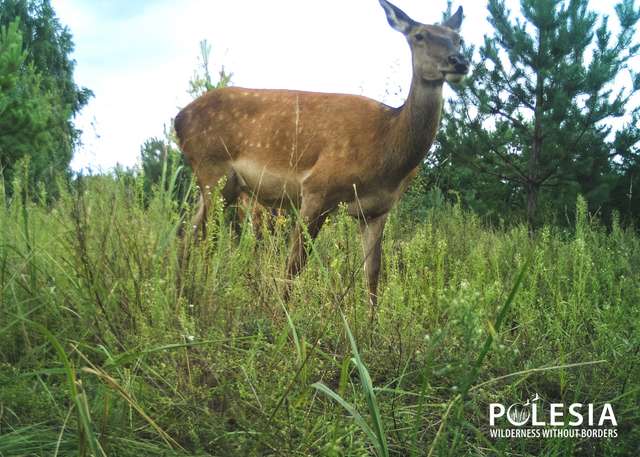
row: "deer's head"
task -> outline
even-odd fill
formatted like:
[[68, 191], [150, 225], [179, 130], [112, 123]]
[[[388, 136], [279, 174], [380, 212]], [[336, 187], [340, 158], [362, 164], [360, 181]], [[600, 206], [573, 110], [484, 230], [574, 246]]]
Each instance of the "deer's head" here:
[[469, 71], [469, 64], [467, 60], [460, 52], [462, 39], [458, 32], [462, 22], [463, 16], [462, 7], [458, 8], [457, 12], [442, 24], [431, 25], [423, 24], [413, 20], [404, 12], [386, 0], [379, 0], [380, 4], [384, 8], [389, 24], [396, 30], [402, 33], [406, 38], [410, 46], [412, 54], [414, 76], [428, 82], [447, 81], [453, 83], [459, 83]]

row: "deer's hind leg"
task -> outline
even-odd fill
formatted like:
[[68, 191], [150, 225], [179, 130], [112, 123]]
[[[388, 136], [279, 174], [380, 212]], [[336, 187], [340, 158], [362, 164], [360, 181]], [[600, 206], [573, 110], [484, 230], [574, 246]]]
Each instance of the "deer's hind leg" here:
[[240, 187], [238, 177], [231, 167], [225, 164], [222, 164], [215, 167], [208, 167], [205, 171], [202, 167], [196, 174], [198, 178], [198, 183], [201, 193], [198, 205], [198, 209], [192, 221], [194, 240], [197, 241], [206, 237], [206, 228], [207, 214], [210, 208], [211, 202], [210, 194], [218, 183], [223, 177], [227, 176], [227, 181], [221, 193], [226, 207], [227, 206], [234, 203], [237, 199], [240, 192]]
[[290, 246], [290, 251], [287, 263], [287, 278], [288, 280], [284, 295], [285, 300], [288, 300], [291, 291], [292, 281], [300, 272], [306, 263], [308, 255], [308, 250], [311, 249], [311, 245], [305, 246], [305, 230], [308, 235], [308, 241], [313, 242], [317, 236], [327, 216], [327, 211], [320, 205], [321, 199], [307, 198], [303, 199], [299, 214], [299, 219], [295, 224], [291, 237]]

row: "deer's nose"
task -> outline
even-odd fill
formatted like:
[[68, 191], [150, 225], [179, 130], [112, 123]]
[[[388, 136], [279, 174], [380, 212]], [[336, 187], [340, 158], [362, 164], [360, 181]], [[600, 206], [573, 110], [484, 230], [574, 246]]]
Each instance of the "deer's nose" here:
[[448, 57], [448, 62], [455, 68], [456, 72], [461, 73], [467, 73], [469, 69], [469, 63], [463, 55], [459, 54], [455, 54]]

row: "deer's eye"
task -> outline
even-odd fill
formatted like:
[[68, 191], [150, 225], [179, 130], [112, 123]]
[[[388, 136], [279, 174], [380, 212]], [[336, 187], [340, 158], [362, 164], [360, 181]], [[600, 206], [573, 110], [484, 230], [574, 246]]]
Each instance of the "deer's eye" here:
[[417, 34], [415, 35], [414, 36], [415, 40], [420, 41], [424, 40], [424, 35], [422, 34]]

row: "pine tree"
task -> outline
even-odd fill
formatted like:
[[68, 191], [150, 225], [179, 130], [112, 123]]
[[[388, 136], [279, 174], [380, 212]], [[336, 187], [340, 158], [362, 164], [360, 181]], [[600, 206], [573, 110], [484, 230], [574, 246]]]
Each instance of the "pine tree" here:
[[188, 92], [194, 99], [213, 89], [226, 87], [231, 84], [232, 73], [227, 73], [223, 65], [218, 74], [218, 79], [214, 84], [209, 65], [209, 61], [211, 50], [211, 46], [206, 39], [200, 42], [200, 47], [199, 68], [195, 70], [191, 80], [189, 82], [189, 87]]
[[27, 53], [27, 63], [33, 65], [36, 71], [42, 75], [44, 89], [57, 93], [60, 98], [60, 103], [69, 111], [71, 118], [79, 113], [93, 95], [89, 89], [78, 87], [74, 80], [75, 61], [71, 57], [74, 47], [73, 39], [70, 30], [61, 24], [52, 7], [49, 0], [0, 0], [0, 24], [5, 26], [19, 18], [19, 27], [23, 37], [23, 47]]
[[54, 133], [48, 128], [56, 119], [54, 99], [42, 86], [42, 79], [33, 66], [27, 64], [27, 53], [23, 49], [23, 41], [18, 19], [4, 27], [0, 26], [0, 171], [4, 179], [6, 188], [10, 192], [16, 166], [22, 160], [28, 160], [31, 177], [45, 183], [58, 167], [66, 168], [67, 163], [58, 163], [57, 142]]
[[[626, 148], [632, 148], [639, 138], [633, 136], [633, 123], [614, 134], [608, 121], [629, 114], [629, 98], [640, 89], [640, 76], [629, 69], [628, 64], [640, 48], [634, 41], [634, 34], [640, 15], [632, 0], [624, 0], [615, 7], [620, 28], [615, 36], [610, 32], [608, 18], [600, 16], [589, 9], [587, 0], [520, 0], [521, 16], [513, 19], [503, 0], [488, 0], [489, 20], [494, 29], [493, 36], [486, 36], [479, 51], [480, 60], [460, 92], [459, 101], [453, 102], [440, 138], [439, 159], [450, 158], [450, 166], [466, 169], [453, 177], [464, 191], [501, 199], [500, 205], [523, 205], [527, 220], [533, 227], [542, 204], [556, 212], [573, 203], [578, 193], [584, 194], [592, 207], [597, 208], [610, 202], [617, 178], [615, 170], [622, 141], [614, 138], [627, 137]], [[626, 87], [617, 85], [625, 71], [630, 71], [631, 84]], [[632, 115], [635, 123], [638, 118], [637, 109]]]
[[[55, 175], [67, 170], [81, 132], [76, 129], [73, 122], [74, 117], [85, 106], [92, 94], [90, 90], [75, 85], [73, 74], [75, 63], [70, 56], [73, 50], [73, 41], [70, 31], [61, 25], [48, 0], [0, 0], [0, 29], [5, 29], [0, 59], [5, 63], [0, 68], [0, 79], [4, 80], [6, 85], [0, 94], [0, 162], [5, 180], [10, 184], [13, 169], [19, 160], [28, 159], [32, 183], [50, 184]], [[19, 49], [14, 47], [19, 40]]]

